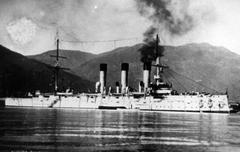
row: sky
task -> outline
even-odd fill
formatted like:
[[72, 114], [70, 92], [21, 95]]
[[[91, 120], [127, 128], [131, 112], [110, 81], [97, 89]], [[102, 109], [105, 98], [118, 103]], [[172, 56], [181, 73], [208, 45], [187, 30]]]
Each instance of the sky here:
[[144, 0], [0, 0], [0, 44], [24, 55], [29, 55], [38, 54], [56, 48], [56, 38], [60, 39], [60, 49], [79, 50], [96, 54], [112, 50], [117, 47], [133, 45], [144, 41], [151, 32], [150, 38], [159, 33], [162, 45], [183, 45], [187, 43], [200, 43], [205, 42], [217, 46], [222, 46], [234, 52], [240, 54], [240, 0]]

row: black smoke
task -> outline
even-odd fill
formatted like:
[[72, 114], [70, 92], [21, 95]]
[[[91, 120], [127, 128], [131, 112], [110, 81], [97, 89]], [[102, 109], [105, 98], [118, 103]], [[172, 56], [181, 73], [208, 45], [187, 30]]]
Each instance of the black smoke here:
[[149, 28], [144, 34], [144, 41], [146, 42], [153, 38], [156, 33], [160, 33], [163, 31], [173, 36], [180, 36], [185, 34], [190, 31], [194, 28], [196, 23], [195, 24], [194, 17], [190, 14], [188, 13], [189, 1], [190, 0], [136, 0], [138, 12], [143, 16], [148, 18], [153, 23]]
[[159, 44], [156, 40], [157, 39], [148, 39], [140, 49], [138, 50], [141, 54], [141, 62], [146, 63], [151, 63], [155, 61], [157, 57], [162, 57], [163, 55], [164, 50], [164, 46], [160, 45]]

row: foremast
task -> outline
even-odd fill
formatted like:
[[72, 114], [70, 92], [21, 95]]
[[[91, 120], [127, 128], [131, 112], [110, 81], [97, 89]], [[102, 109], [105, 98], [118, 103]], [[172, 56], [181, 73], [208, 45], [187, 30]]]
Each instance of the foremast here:
[[66, 57], [62, 56], [59, 55], [59, 49], [60, 51], [59, 46], [59, 41], [58, 30], [56, 36], [57, 37], [56, 44], [56, 55], [50, 55], [50, 57], [54, 57], [56, 60], [55, 59], [54, 72], [54, 92], [56, 95], [59, 90], [59, 72], [61, 69], [66, 70], [70, 70], [67, 68], [61, 67], [60, 64], [59, 60], [60, 58], [62, 59], [66, 59]]

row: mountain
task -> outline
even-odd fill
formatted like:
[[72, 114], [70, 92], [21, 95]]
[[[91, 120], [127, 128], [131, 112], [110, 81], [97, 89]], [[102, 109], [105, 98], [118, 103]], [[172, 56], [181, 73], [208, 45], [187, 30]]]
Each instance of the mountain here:
[[[54, 81], [53, 74], [53, 68], [48, 65], [32, 59], [30, 59], [20, 54], [14, 52], [0, 45], [0, 96], [22, 96], [26, 94], [26, 92], [30, 92], [38, 90], [42, 92], [49, 92], [53, 91], [53, 79]], [[61, 85], [60, 89], [67, 89], [65, 88], [70, 87], [77, 91], [86, 91], [89, 86], [93, 87], [93, 83], [87, 80], [85, 80], [79, 77], [64, 71], [60, 71], [60, 85]]]
[[[216, 47], [206, 43], [201, 43], [199, 44], [193, 43], [180, 46], [164, 46], [163, 58], [161, 60], [162, 63], [167, 65], [169, 68], [165, 69], [164, 80], [173, 84], [173, 88], [180, 92], [189, 91], [224, 92], [228, 91], [231, 100], [240, 100], [239, 91], [240, 93], [240, 56], [222, 47]], [[107, 86], [114, 86], [116, 81], [120, 81], [120, 72], [121, 68], [120, 66], [122, 62], [127, 62], [130, 64], [129, 79], [129, 87], [138, 88], [139, 81], [142, 81], [142, 71], [141, 52], [139, 51], [143, 46], [143, 44], [139, 44], [129, 47], [123, 47], [115, 49], [115, 50], [97, 55], [90, 55], [90, 57], [85, 60], [74, 58], [74, 65], [71, 69], [74, 73], [83, 78], [93, 82], [99, 81], [99, 63], [108, 63], [107, 82]], [[67, 62], [73, 63], [71, 56], [69, 57]], [[43, 60], [34, 58], [41, 62], [48, 63]], [[153, 66], [152, 71], [152, 76], [155, 71]]]
[[[240, 56], [224, 48], [210, 45], [206, 43], [196, 44], [195, 43], [176, 47], [170, 46], [165, 46], [164, 56], [161, 60], [163, 64], [167, 64], [169, 68], [165, 70], [165, 74], [164, 76], [165, 80], [171, 82], [174, 88], [175, 89], [181, 92], [186, 91], [226, 92], [227, 88], [231, 99], [235, 100], [239, 98], [240, 84]], [[73, 69], [76, 74], [82, 77], [95, 82], [99, 80], [99, 63], [108, 63], [108, 70], [107, 77], [108, 85], [114, 86], [115, 82], [120, 80], [120, 66], [122, 62], [127, 62], [130, 64], [129, 79], [129, 85], [137, 89], [139, 81], [142, 81], [142, 64], [140, 60], [142, 54], [138, 51], [144, 44], [138, 44], [134, 46], [118, 48], [110, 52], [101, 54], [96, 57]], [[153, 67], [152, 71], [155, 72]]]
[[99, 64], [102, 63], [107, 63], [108, 65], [107, 70], [108, 68], [107, 75], [107, 80], [109, 85], [114, 86], [116, 81], [120, 81], [120, 77], [121, 63], [125, 62], [129, 63], [130, 68], [129, 75], [129, 79], [130, 85], [135, 87], [134, 83], [135, 84], [139, 84], [138, 83], [142, 78], [142, 68], [140, 60], [140, 52], [138, 51], [142, 46], [142, 44], [139, 44], [132, 47], [124, 47], [118, 48], [110, 52], [104, 53], [99, 55], [93, 59], [90, 60], [73, 69], [72, 69], [77, 75], [81, 75], [82, 77], [87, 78], [95, 82], [99, 80]]
[[[59, 53], [60, 56], [66, 57], [66, 59], [61, 59], [60, 57], [61, 62], [60, 63], [62, 67], [65, 67], [70, 69], [70, 70], [95, 57], [96, 57], [96, 55], [89, 53], [79, 51], [71, 50], [60, 50]], [[36, 55], [28, 56], [28, 58], [37, 60], [52, 66], [54, 66], [55, 62], [54, 58], [50, 56], [52, 55], [56, 55], [56, 50], [51, 50], [46, 52], [45, 52], [41, 54]]]
[[[182, 46], [176, 47], [166, 47], [165, 55], [163, 58], [163, 62], [167, 64], [171, 69], [196, 81], [200, 82], [200, 84], [209, 87], [207, 88], [212, 88], [221, 92], [226, 92], [227, 88], [231, 99], [235, 100], [240, 97], [238, 97], [238, 93], [240, 90], [240, 83], [239, 79], [240, 69], [240, 56], [222, 47], [215, 47], [205, 43], [200, 44], [190, 44]], [[195, 89], [190, 87], [192, 86], [187, 86], [193, 90]]]

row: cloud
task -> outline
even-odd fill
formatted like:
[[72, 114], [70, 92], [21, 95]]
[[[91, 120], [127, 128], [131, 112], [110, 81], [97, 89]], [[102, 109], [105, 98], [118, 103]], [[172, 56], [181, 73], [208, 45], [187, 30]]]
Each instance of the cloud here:
[[24, 45], [32, 41], [34, 37], [36, 34], [37, 26], [30, 20], [24, 17], [20, 19], [9, 23], [6, 28], [12, 40], [16, 43], [22, 45]]
[[[199, 42], [207, 42], [216, 45], [221, 45], [230, 49], [240, 54], [240, 46], [238, 42], [240, 38], [240, 21], [239, 16], [240, 12], [239, 8], [240, 4], [239, 0], [155, 0], [77, 0], [1, 0], [0, 3], [0, 42], [11, 49], [26, 54], [35, 54], [55, 48], [54, 43], [57, 28], [59, 28], [60, 38], [66, 40], [80, 40], [85, 41], [118, 39], [124, 38], [139, 37], [136, 41], [129, 41], [117, 42], [117, 47], [126, 45], [130, 45], [142, 42], [144, 32], [149, 31], [153, 35], [159, 32], [162, 43], [168, 45], [181, 45], [186, 43]], [[72, 49], [85, 51], [93, 53], [99, 53], [111, 50], [115, 47], [112, 42], [108, 43], [71, 43], [61, 42], [61, 48], [66, 49]], [[18, 22], [24, 18], [36, 26], [36, 32], [35, 37], [33, 31], [23, 36], [18, 36], [17, 41], [9, 37], [9, 31], [7, 27], [20, 24]], [[24, 31], [24, 26], [18, 26], [14, 31]], [[16, 41], [26, 43], [22, 46], [16, 45]], [[160, 1], [165, 5], [159, 5]], [[33, 41], [29, 41], [30, 37]]]
[[[5, 28], [11, 24], [15, 23], [22, 18], [30, 20], [37, 25], [37, 36], [38, 41], [35, 46], [30, 44], [20, 48], [13, 45], [10, 40], [5, 44], [20, 52], [26, 54], [34, 54], [51, 49], [46, 47], [53, 43], [57, 27], [59, 30], [60, 38], [64, 40], [80, 40], [84, 41], [105, 40], [117, 39], [122, 38], [137, 37], [141, 36], [142, 32], [149, 24], [149, 22], [138, 14], [136, 10], [135, 3], [133, 0], [126, 1], [126, 0], [69, 0], [49, 0], [45, 1], [33, 0], [11, 0], [4, 3], [0, 0], [0, 15], [2, 12], [4, 19], [4, 24]], [[82, 45], [81, 43], [77, 44], [62, 42], [61, 47], [64, 49], [76, 49], [96, 53], [112, 50], [114, 47], [113, 43], [103, 44], [104, 43], [86, 44]], [[124, 43], [117, 42], [117, 46], [121, 46], [128, 45], [128, 42]], [[46, 45], [46, 40], [52, 39], [52, 42]], [[44, 32], [51, 33], [52, 35], [42, 33]], [[141, 42], [140, 38], [139, 40], [135, 43]], [[51, 37], [42, 37], [47, 35]], [[44, 44], [39, 46], [40, 43]]]

